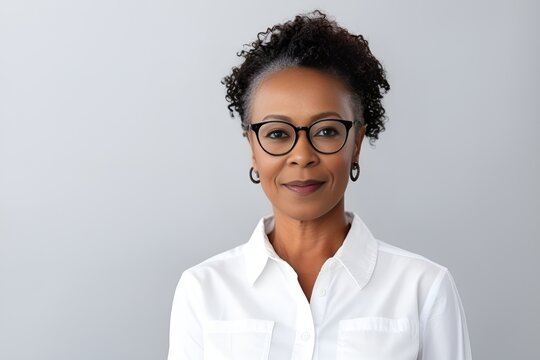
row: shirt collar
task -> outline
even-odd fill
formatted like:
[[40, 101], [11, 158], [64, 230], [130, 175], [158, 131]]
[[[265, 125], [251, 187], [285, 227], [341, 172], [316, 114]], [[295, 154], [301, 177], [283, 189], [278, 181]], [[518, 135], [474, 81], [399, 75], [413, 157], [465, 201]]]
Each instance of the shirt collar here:
[[[378, 249], [378, 245], [376, 240], [363, 221], [357, 214], [350, 212], [346, 212], [346, 216], [351, 224], [351, 226], [343, 243], [334, 256], [344, 267], [357, 285], [362, 288], [368, 283], [373, 273], [377, 259]], [[277, 260], [279, 258], [266, 235], [274, 228], [274, 219], [272, 215], [268, 215], [261, 219], [254, 230], [250, 239], [244, 248], [247, 276], [251, 286], [254, 284], [263, 271], [269, 258]]]

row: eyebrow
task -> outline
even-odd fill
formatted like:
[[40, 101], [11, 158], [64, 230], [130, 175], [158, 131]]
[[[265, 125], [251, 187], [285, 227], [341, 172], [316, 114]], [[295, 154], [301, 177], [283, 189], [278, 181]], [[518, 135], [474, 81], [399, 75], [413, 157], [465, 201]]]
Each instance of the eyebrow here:
[[[325, 112], [319, 113], [310, 117], [310, 121], [312, 121], [330, 116], [332, 116], [336, 118], [342, 119], [341, 115], [339, 113], [332, 111], [328, 111], [330, 112]], [[275, 114], [269, 114], [262, 119], [262, 121], [264, 121], [268, 119], [278, 119], [290, 122], [292, 122], [291, 118], [285, 115]]]

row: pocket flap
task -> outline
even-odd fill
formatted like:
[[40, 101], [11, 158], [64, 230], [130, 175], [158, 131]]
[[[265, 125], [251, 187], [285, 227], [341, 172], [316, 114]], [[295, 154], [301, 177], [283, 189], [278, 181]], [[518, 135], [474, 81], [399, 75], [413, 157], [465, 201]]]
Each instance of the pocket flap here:
[[206, 332], [211, 333], [239, 333], [243, 332], [254, 333], [268, 333], [273, 331], [274, 321], [270, 320], [252, 319], [240, 319], [238, 320], [213, 320], [207, 321], [204, 327]]
[[204, 325], [204, 336], [203, 340], [204, 346], [204, 360], [266, 360], [268, 359], [274, 325], [274, 321], [270, 320], [252, 319], [241, 319], [237, 320], [213, 320], [207, 321]]
[[340, 330], [345, 331], [367, 331], [390, 332], [394, 333], [403, 332], [407, 332], [411, 330], [411, 325], [409, 319], [405, 317], [399, 318], [375, 317], [361, 317], [363, 318], [358, 318], [343, 320], [340, 323]]

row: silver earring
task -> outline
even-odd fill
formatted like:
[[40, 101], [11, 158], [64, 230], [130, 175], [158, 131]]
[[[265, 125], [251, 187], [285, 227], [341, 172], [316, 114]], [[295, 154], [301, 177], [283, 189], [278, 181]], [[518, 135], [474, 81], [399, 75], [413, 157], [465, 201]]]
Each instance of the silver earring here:
[[354, 162], [352, 165], [350, 172], [350, 177], [353, 182], [357, 180], [359, 178], [360, 172], [359, 162]]
[[[250, 179], [251, 181], [256, 184], [260, 183], [259, 175], [257, 171], [256, 172], [252, 166], [249, 173]], [[253, 174], [256, 174], [254, 175], [258, 178], [254, 178]]]

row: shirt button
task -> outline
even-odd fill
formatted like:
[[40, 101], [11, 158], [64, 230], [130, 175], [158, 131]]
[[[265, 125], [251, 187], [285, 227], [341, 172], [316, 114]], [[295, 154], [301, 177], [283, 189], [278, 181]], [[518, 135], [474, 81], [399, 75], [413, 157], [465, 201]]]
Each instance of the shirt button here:
[[303, 332], [301, 335], [301, 339], [304, 341], [305, 341], [309, 340], [310, 336], [311, 335], [307, 332]]
[[324, 297], [326, 294], [326, 289], [320, 289], [318, 292], [318, 293], [320, 297]]

